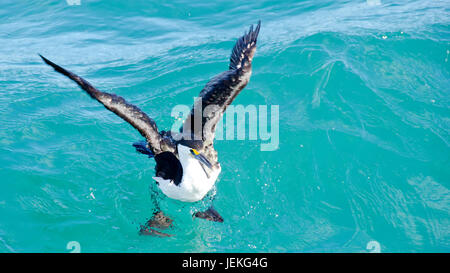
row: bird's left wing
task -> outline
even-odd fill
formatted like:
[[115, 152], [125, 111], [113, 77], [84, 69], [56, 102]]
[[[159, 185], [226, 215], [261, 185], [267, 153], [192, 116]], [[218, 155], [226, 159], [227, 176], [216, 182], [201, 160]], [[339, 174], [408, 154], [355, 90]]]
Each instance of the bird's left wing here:
[[[257, 40], [260, 29], [260, 20], [256, 27], [251, 26], [249, 32], [244, 34], [236, 43], [232, 51], [230, 59], [229, 70], [218, 75], [209, 81], [200, 93], [200, 98], [195, 102], [190, 114], [184, 122], [182, 129], [183, 137], [187, 137], [198, 140], [202, 140], [206, 146], [212, 145], [215, 134], [215, 127], [220, 120], [228, 105], [230, 105], [235, 98], [248, 83], [252, 72], [252, 60], [255, 53]], [[201, 126], [195, 125], [200, 123]]]

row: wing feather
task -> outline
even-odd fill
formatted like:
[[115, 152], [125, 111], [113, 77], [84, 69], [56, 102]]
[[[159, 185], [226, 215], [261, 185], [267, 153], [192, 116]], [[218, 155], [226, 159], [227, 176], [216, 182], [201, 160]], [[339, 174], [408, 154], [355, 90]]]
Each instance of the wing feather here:
[[74, 81], [92, 98], [104, 105], [104, 107], [111, 111], [133, 126], [144, 137], [145, 137], [150, 147], [154, 154], [157, 154], [162, 152], [164, 148], [162, 144], [162, 138], [158, 131], [156, 124], [153, 119], [150, 118], [136, 106], [129, 103], [119, 96], [100, 91], [91, 85], [88, 81], [52, 62], [41, 55], [39, 55], [44, 61], [47, 64], [54, 68], [54, 70], [66, 76]]
[[[249, 32], [240, 37], [233, 48], [230, 59], [229, 70], [226, 71], [216, 76], [209, 81], [200, 93], [199, 98], [194, 104], [190, 114], [183, 124], [182, 130], [184, 138], [203, 140], [207, 146], [212, 144], [214, 139], [216, 126], [228, 106], [245, 87], [249, 81], [252, 71], [252, 60], [255, 53], [257, 40], [260, 29], [261, 22], [259, 21], [255, 29], [251, 26]], [[201, 118], [201, 126], [195, 125], [200, 123], [200, 121], [195, 122], [195, 118]], [[195, 114], [200, 112], [200, 116]], [[197, 110], [201, 108], [201, 112]]]

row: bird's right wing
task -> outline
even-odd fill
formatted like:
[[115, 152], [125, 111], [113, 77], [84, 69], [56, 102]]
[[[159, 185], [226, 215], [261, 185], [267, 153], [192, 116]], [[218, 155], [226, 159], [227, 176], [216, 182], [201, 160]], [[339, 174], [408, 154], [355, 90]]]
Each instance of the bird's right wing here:
[[54, 68], [54, 70], [66, 76], [74, 81], [94, 99], [104, 105], [104, 107], [113, 112], [138, 130], [141, 135], [145, 137], [150, 147], [149, 147], [155, 155], [160, 153], [165, 150], [168, 150], [168, 144], [164, 143], [163, 139], [159, 133], [155, 122], [137, 107], [127, 102], [121, 97], [114, 94], [105, 93], [100, 91], [94, 87], [88, 82], [82, 78], [52, 62], [41, 55], [40, 56], [44, 61], [44, 62]]

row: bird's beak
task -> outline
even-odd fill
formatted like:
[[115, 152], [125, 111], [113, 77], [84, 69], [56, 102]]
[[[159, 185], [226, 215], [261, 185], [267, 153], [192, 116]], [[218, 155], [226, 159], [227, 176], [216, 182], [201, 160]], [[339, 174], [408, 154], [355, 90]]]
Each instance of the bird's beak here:
[[193, 149], [191, 149], [191, 153], [193, 156], [195, 158], [210, 169], [212, 169], [212, 165], [206, 157], [198, 152], [197, 150]]
[[201, 154], [199, 154], [196, 156], [196, 160], [197, 159], [206, 166], [210, 169], [212, 169], [212, 165], [206, 157]]

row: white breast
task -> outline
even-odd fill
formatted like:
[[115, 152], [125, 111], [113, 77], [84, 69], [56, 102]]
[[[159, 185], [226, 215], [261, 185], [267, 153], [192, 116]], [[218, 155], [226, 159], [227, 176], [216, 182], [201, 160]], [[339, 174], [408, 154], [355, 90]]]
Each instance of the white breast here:
[[211, 170], [204, 166], [203, 167], [209, 172], [209, 178], [208, 178], [199, 161], [191, 155], [190, 148], [179, 144], [178, 149], [179, 158], [183, 169], [183, 175], [181, 183], [177, 186], [172, 181], [164, 179], [160, 177], [153, 177], [153, 179], [159, 183], [159, 187], [163, 193], [170, 198], [186, 202], [195, 202], [201, 200], [212, 188], [217, 178], [221, 171], [220, 167], [217, 169]]

